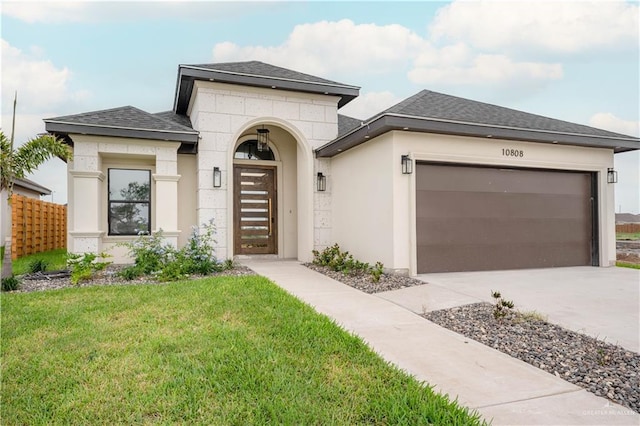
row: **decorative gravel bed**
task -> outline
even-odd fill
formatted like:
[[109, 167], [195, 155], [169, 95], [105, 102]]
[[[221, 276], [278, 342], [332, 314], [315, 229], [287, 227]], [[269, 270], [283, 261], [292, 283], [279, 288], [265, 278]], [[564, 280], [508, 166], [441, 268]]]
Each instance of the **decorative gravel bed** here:
[[528, 363], [584, 388], [590, 392], [640, 413], [640, 354], [625, 349], [579, 333], [570, 331], [531, 315], [516, 312], [499, 322], [493, 318], [493, 305], [486, 303], [477, 303], [454, 308], [430, 312], [422, 315], [427, 319], [449, 329]]
[[[493, 318], [493, 305], [486, 303], [477, 303], [454, 308], [430, 312], [422, 315], [427, 319], [453, 331], [519, 359], [577, 385], [597, 395], [640, 413], [640, 354], [625, 349], [579, 333], [571, 331], [545, 321], [537, 316], [514, 312], [500, 322]], [[382, 275], [379, 283], [374, 283], [369, 275], [347, 275], [333, 271], [329, 268], [308, 263], [307, 267], [366, 293], [375, 293], [429, 284], [409, 277], [396, 275]]]
[[[81, 287], [101, 285], [121, 285], [150, 284], [164, 284], [154, 280], [150, 277], [142, 277], [128, 281], [117, 275], [119, 271], [127, 265], [109, 265], [106, 269], [91, 279], [80, 282], [77, 286], [72, 285], [68, 276], [58, 277], [51, 277], [58, 275], [66, 275], [61, 271], [56, 271], [43, 274], [32, 274], [20, 276], [21, 284], [17, 292], [27, 292], [49, 290], [73, 287]], [[255, 275], [255, 272], [245, 266], [237, 265], [232, 269], [210, 275], [208, 276], [224, 276]], [[193, 275], [189, 279], [197, 279], [205, 277]]]
[[387, 274], [383, 274], [378, 282], [373, 282], [372, 278], [370, 274], [344, 274], [340, 272], [336, 272], [325, 266], [321, 266], [311, 263], [303, 264], [310, 269], [321, 273], [329, 277], [369, 294], [399, 289], [426, 284], [425, 282], [407, 276]]

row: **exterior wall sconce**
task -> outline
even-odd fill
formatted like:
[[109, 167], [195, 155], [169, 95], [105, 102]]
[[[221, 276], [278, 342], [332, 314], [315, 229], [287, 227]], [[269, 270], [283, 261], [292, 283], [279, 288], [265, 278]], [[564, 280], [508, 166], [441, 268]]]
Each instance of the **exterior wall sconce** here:
[[326, 191], [326, 177], [322, 172], [318, 172], [317, 175], [317, 191], [322, 192]]
[[221, 186], [221, 171], [219, 167], [214, 167], [213, 172], [213, 184], [214, 188], [220, 188]]
[[408, 156], [410, 155], [401, 155], [402, 174], [412, 174], [413, 172], [413, 160]]
[[269, 129], [265, 129], [263, 125], [261, 129], [257, 129], [257, 148], [259, 152], [265, 151], [268, 147], [268, 137], [270, 132]]
[[610, 184], [617, 183], [618, 181], [618, 176], [617, 171], [616, 171], [612, 168], [608, 168], [607, 173], [607, 182]]

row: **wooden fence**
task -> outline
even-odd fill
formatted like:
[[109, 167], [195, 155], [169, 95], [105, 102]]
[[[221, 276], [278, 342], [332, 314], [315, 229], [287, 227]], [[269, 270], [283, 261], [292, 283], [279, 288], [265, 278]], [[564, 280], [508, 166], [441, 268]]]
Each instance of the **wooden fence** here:
[[12, 259], [27, 255], [66, 247], [67, 221], [67, 206], [46, 202], [36, 199], [14, 194], [12, 198]]
[[640, 223], [627, 223], [623, 224], [616, 224], [616, 232], [619, 233], [640, 233]]

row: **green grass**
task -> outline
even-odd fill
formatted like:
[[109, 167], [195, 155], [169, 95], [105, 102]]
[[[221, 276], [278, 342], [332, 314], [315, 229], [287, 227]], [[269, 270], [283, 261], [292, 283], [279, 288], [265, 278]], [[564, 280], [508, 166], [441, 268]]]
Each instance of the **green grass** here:
[[75, 288], [35, 293], [4, 294], [1, 299], [2, 321], [2, 377], [0, 413], [3, 425], [28, 424], [442, 424], [480, 424], [479, 418], [382, 360], [359, 339], [349, 334], [263, 277], [221, 277], [159, 285], [149, 285]]
[[29, 272], [29, 266], [34, 260], [42, 259], [48, 263], [47, 270], [58, 270], [66, 268], [66, 256], [67, 252], [64, 248], [50, 251], [39, 253], [22, 257], [13, 261], [13, 271], [14, 275], [21, 275]]
[[635, 232], [637, 233], [616, 233], [616, 239], [619, 240], [640, 240], [640, 232]]
[[631, 263], [629, 262], [617, 261], [615, 266], [622, 267], [636, 269], [640, 269], [640, 264]]

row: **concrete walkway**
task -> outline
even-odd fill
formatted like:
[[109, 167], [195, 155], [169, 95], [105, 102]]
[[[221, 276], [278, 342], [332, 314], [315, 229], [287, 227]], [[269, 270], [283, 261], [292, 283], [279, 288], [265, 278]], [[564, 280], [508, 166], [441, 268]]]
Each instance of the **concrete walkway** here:
[[443, 328], [392, 302], [373, 295], [366, 294], [308, 269], [295, 261], [242, 260], [243, 264], [271, 280], [321, 313], [333, 319], [345, 329], [360, 336], [381, 356], [421, 380], [433, 385], [439, 392], [448, 394], [464, 405], [477, 410], [495, 425], [640, 425], [640, 415], [626, 408], [609, 402], [565, 381], [516, 359]]

